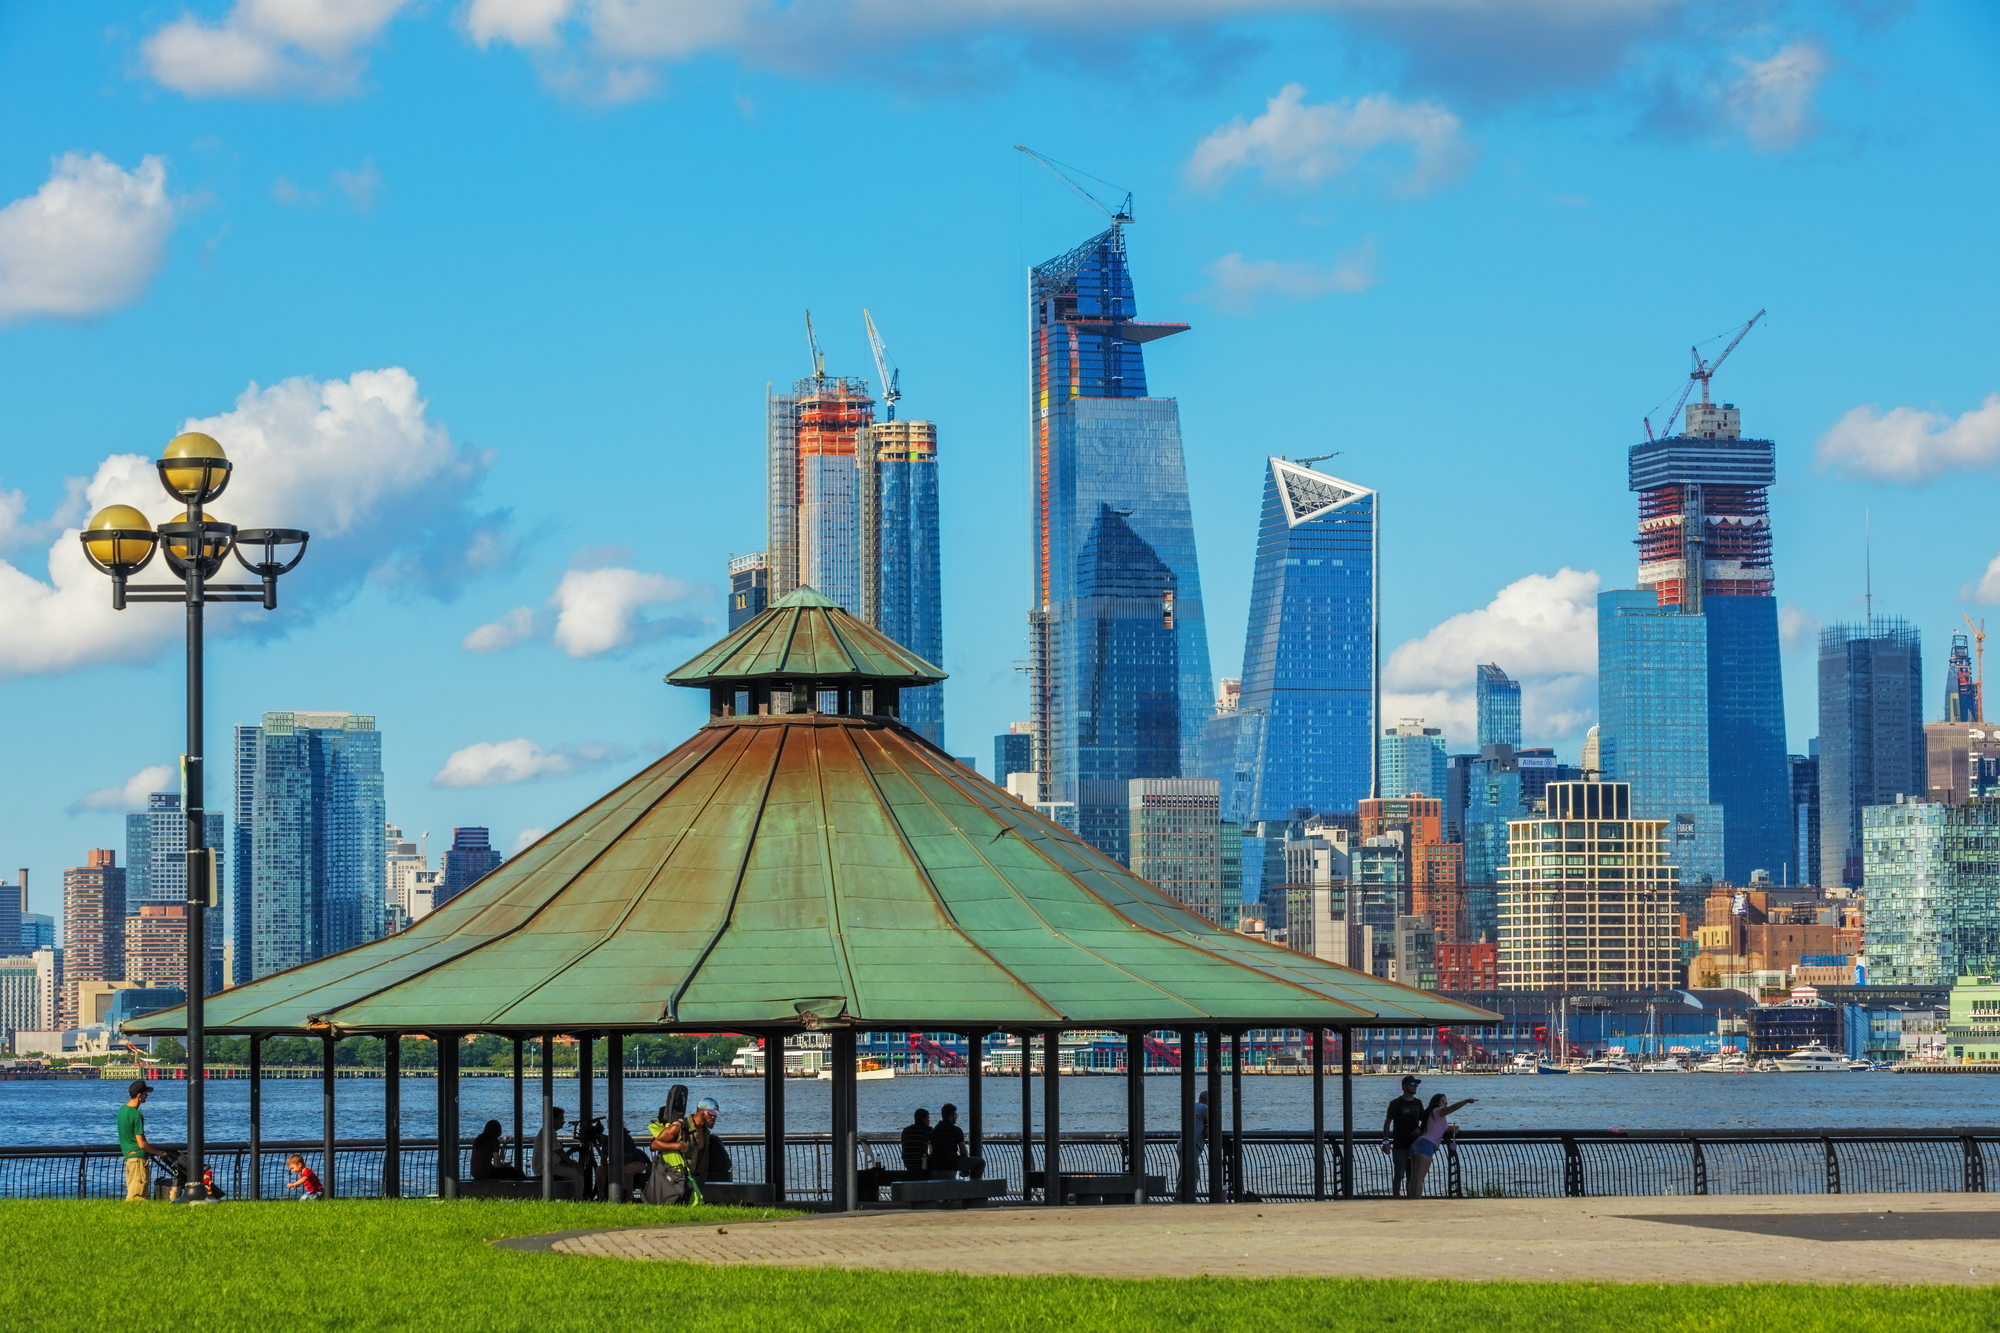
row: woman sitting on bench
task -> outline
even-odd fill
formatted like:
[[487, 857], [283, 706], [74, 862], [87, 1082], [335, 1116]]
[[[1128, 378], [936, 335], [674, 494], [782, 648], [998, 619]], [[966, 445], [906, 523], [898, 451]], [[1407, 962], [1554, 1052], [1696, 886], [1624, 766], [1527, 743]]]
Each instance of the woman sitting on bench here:
[[501, 1180], [522, 1181], [528, 1178], [521, 1169], [502, 1160], [502, 1126], [498, 1120], [489, 1120], [473, 1142], [471, 1148], [471, 1175], [474, 1180]]

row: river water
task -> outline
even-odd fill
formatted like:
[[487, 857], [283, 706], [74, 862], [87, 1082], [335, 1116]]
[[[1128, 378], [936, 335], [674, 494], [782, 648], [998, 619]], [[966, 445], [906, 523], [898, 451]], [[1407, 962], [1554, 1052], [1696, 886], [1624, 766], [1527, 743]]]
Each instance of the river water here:
[[[1420, 1091], [1477, 1100], [1454, 1119], [1465, 1129], [1662, 1129], [1935, 1128], [2000, 1124], [2000, 1076], [1873, 1074], [1428, 1075]], [[124, 1082], [0, 1082], [0, 1145], [61, 1145], [112, 1142]], [[861, 1129], [891, 1134], [909, 1121], [913, 1108], [967, 1103], [963, 1076], [901, 1076], [857, 1085]], [[1242, 1083], [1245, 1129], [1308, 1130], [1311, 1124], [1311, 1078], [1247, 1074]], [[266, 1140], [317, 1139], [322, 1132], [320, 1085], [316, 1080], [266, 1080], [263, 1087], [263, 1136]], [[1076, 1132], [1124, 1129], [1124, 1077], [1071, 1076], [1061, 1085], [1062, 1127]], [[742, 1134], [762, 1131], [762, 1083], [754, 1078], [691, 1079], [691, 1097], [714, 1096], [722, 1106], [721, 1132]], [[342, 1139], [381, 1137], [384, 1081], [354, 1078], [336, 1082], [337, 1133]], [[248, 1081], [227, 1079], [207, 1085], [208, 1139], [217, 1142], [248, 1139]], [[512, 1080], [480, 1077], [460, 1081], [464, 1134], [469, 1138], [489, 1116], [512, 1130]], [[786, 1084], [786, 1127], [795, 1133], [827, 1130], [831, 1083], [793, 1079]], [[163, 1080], [145, 1109], [150, 1136], [174, 1143], [185, 1136], [185, 1083]], [[1017, 1076], [984, 1078], [988, 1132], [1010, 1133], [1021, 1126], [1021, 1085]], [[402, 1081], [404, 1135], [434, 1135], [436, 1083], [428, 1078]], [[1147, 1077], [1147, 1126], [1161, 1131], [1178, 1128], [1178, 1077], [1168, 1074]], [[1392, 1076], [1355, 1077], [1356, 1128], [1379, 1126], [1383, 1108], [1398, 1090]], [[640, 1133], [671, 1085], [664, 1079], [627, 1079], [628, 1121]], [[527, 1133], [539, 1124], [540, 1083], [531, 1075], [526, 1088]], [[1338, 1075], [1327, 1078], [1327, 1125], [1341, 1122]], [[576, 1113], [576, 1082], [556, 1080], [556, 1103]], [[1034, 1123], [1040, 1125], [1042, 1080], [1033, 1081]], [[601, 1115], [608, 1091], [599, 1078], [593, 1105]]]

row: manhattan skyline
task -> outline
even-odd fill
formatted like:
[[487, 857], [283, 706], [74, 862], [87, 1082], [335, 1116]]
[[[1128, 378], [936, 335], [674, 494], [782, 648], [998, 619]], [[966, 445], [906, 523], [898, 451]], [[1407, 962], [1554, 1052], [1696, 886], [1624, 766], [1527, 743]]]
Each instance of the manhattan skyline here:
[[[1783, 7], [1742, 28], [1699, 6], [1653, 5], [1649, 22], [1547, 46], [1540, 95], [1509, 82], [1507, 46], [1482, 59], [1355, 20], [1250, 13], [1199, 58], [1163, 30], [1078, 40], [1064, 62], [997, 55], [970, 89], [894, 82], [923, 52], [802, 68], [748, 39], [676, 64], [648, 54], [594, 68], [581, 15], [551, 38], [412, 7], [322, 49], [244, 30], [313, 79], [194, 84], [160, 32], [247, 23], [211, 2], [178, 19], [131, 5], [90, 16], [17, 10], [0, 19], [10, 145], [0, 164], [0, 336], [14, 443], [0, 456], [0, 672], [31, 760], [0, 776], [9, 864], [34, 867], [37, 912], [88, 847], [108, 847], [178, 753], [176, 617], [143, 607], [112, 618], [101, 586], [48, 566], [84, 504], [70, 477], [117, 490], [121, 455], [149, 457], [190, 418], [258, 465], [216, 509], [225, 519], [312, 527], [315, 553], [276, 627], [218, 633], [211, 645], [210, 754], [269, 709], [370, 712], [398, 739], [385, 774], [387, 816], [412, 831], [490, 824], [499, 849], [561, 820], [693, 726], [698, 709], [658, 684], [659, 670], [722, 634], [725, 560], [763, 545], [762, 386], [808, 373], [796, 310], [813, 307], [833, 365], [867, 366], [860, 309], [872, 308], [950, 452], [940, 494], [952, 751], [979, 755], [1025, 706], [1022, 315], [1028, 269], [1102, 223], [1010, 146], [1022, 141], [1134, 190], [1137, 221], [1125, 231], [1147, 306], [1194, 327], [1147, 350], [1159, 391], [1178, 398], [1213, 675], [1239, 677], [1265, 457], [1319, 455], [1383, 493], [1383, 715], [1443, 726], [1453, 753], [1471, 750], [1473, 667], [1491, 661], [1523, 684], [1524, 739], [1573, 759], [1596, 712], [1594, 594], [1631, 585], [1626, 455], [1646, 413], [1684, 384], [1687, 348], [1770, 308], [1713, 385], [1778, 452], [1772, 503], [1789, 753], [1814, 736], [1817, 627], [1861, 619], [1864, 521], [1872, 530], [1875, 610], [1912, 620], [1937, 663], [1960, 616], [2000, 599], [1988, 507], [2000, 444], [1989, 329], [1996, 263], [1980, 233], [1993, 209], [1995, 23], [1969, 6], [1919, 5], [1867, 24]], [[909, 216], [786, 206], [845, 177], [806, 148], [829, 138], [896, 149], [867, 160], [931, 202]], [[50, 265], [31, 225], [47, 192], [112, 203], [119, 263]], [[980, 32], [950, 30], [931, 58], [977, 48]]]

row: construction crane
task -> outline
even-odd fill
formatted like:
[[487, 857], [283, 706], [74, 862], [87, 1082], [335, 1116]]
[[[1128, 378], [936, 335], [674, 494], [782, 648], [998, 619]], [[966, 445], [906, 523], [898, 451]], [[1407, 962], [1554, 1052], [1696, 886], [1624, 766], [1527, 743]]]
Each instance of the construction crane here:
[[1975, 640], [1976, 650], [1976, 670], [1974, 695], [1975, 705], [1975, 722], [1983, 723], [1983, 642], [1985, 635], [1983, 618], [1975, 625], [1967, 614], [1964, 619]]
[[880, 379], [882, 399], [885, 406], [885, 421], [895, 421], [895, 405], [900, 399], [899, 379], [900, 373], [890, 358], [885, 344], [872, 320], [872, 316], [864, 307], [864, 318], [868, 338]]
[[[1126, 191], [1122, 205], [1115, 209], [1106, 204], [1072, 177], [1063, 166], [1023, 145], [1017, 144], [1016, 149], [1038, 162], [1076, 194], [1109, 217], [1117, 227], [1133, 222], [1133, 197], [1130, 191]], [[1124, 188], [1094, 176], [1088, 178], [1115, 191]]]
[[[1662, 436], [1671, 434], [1673, 423], [1690, 395], [1696, 382], [1700, 383], [1702, 395], [1701, 404], [1706, 407], [1709, 403], [1709, 382], [1715, 372], [1750, 330], [1767, 312], [1761, 308], [1735, 335], [1727, 346], [1712, 362], [1704, 361], [1700, 355], [1698, 346], [1691, 346], [1690, 350], [1693, 367], [1689, 374], [1689, 380], [1663, 424]], [[1655, 438], [1648, 415], [1644, 420], [1648, 441], [1653, 442]]]
[[814, 378], [818, 380], [825, 378], [823, 356], [817, 340], [809, 309], [805, 313], [806, 330]]

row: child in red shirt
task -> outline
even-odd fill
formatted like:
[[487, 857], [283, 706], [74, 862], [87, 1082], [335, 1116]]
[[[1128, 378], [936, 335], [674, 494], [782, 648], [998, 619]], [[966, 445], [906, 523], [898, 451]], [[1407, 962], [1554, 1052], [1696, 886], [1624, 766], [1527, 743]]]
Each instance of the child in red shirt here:
[[295, 1178], [285, 1188], [290, 1189], [301, 1189], [300, 1202], [323, 1199], [323, 1188], [320, 1179], [306, 1164], [302, 1156], [294, 1153], [287, 1160], [287, 1167]]

